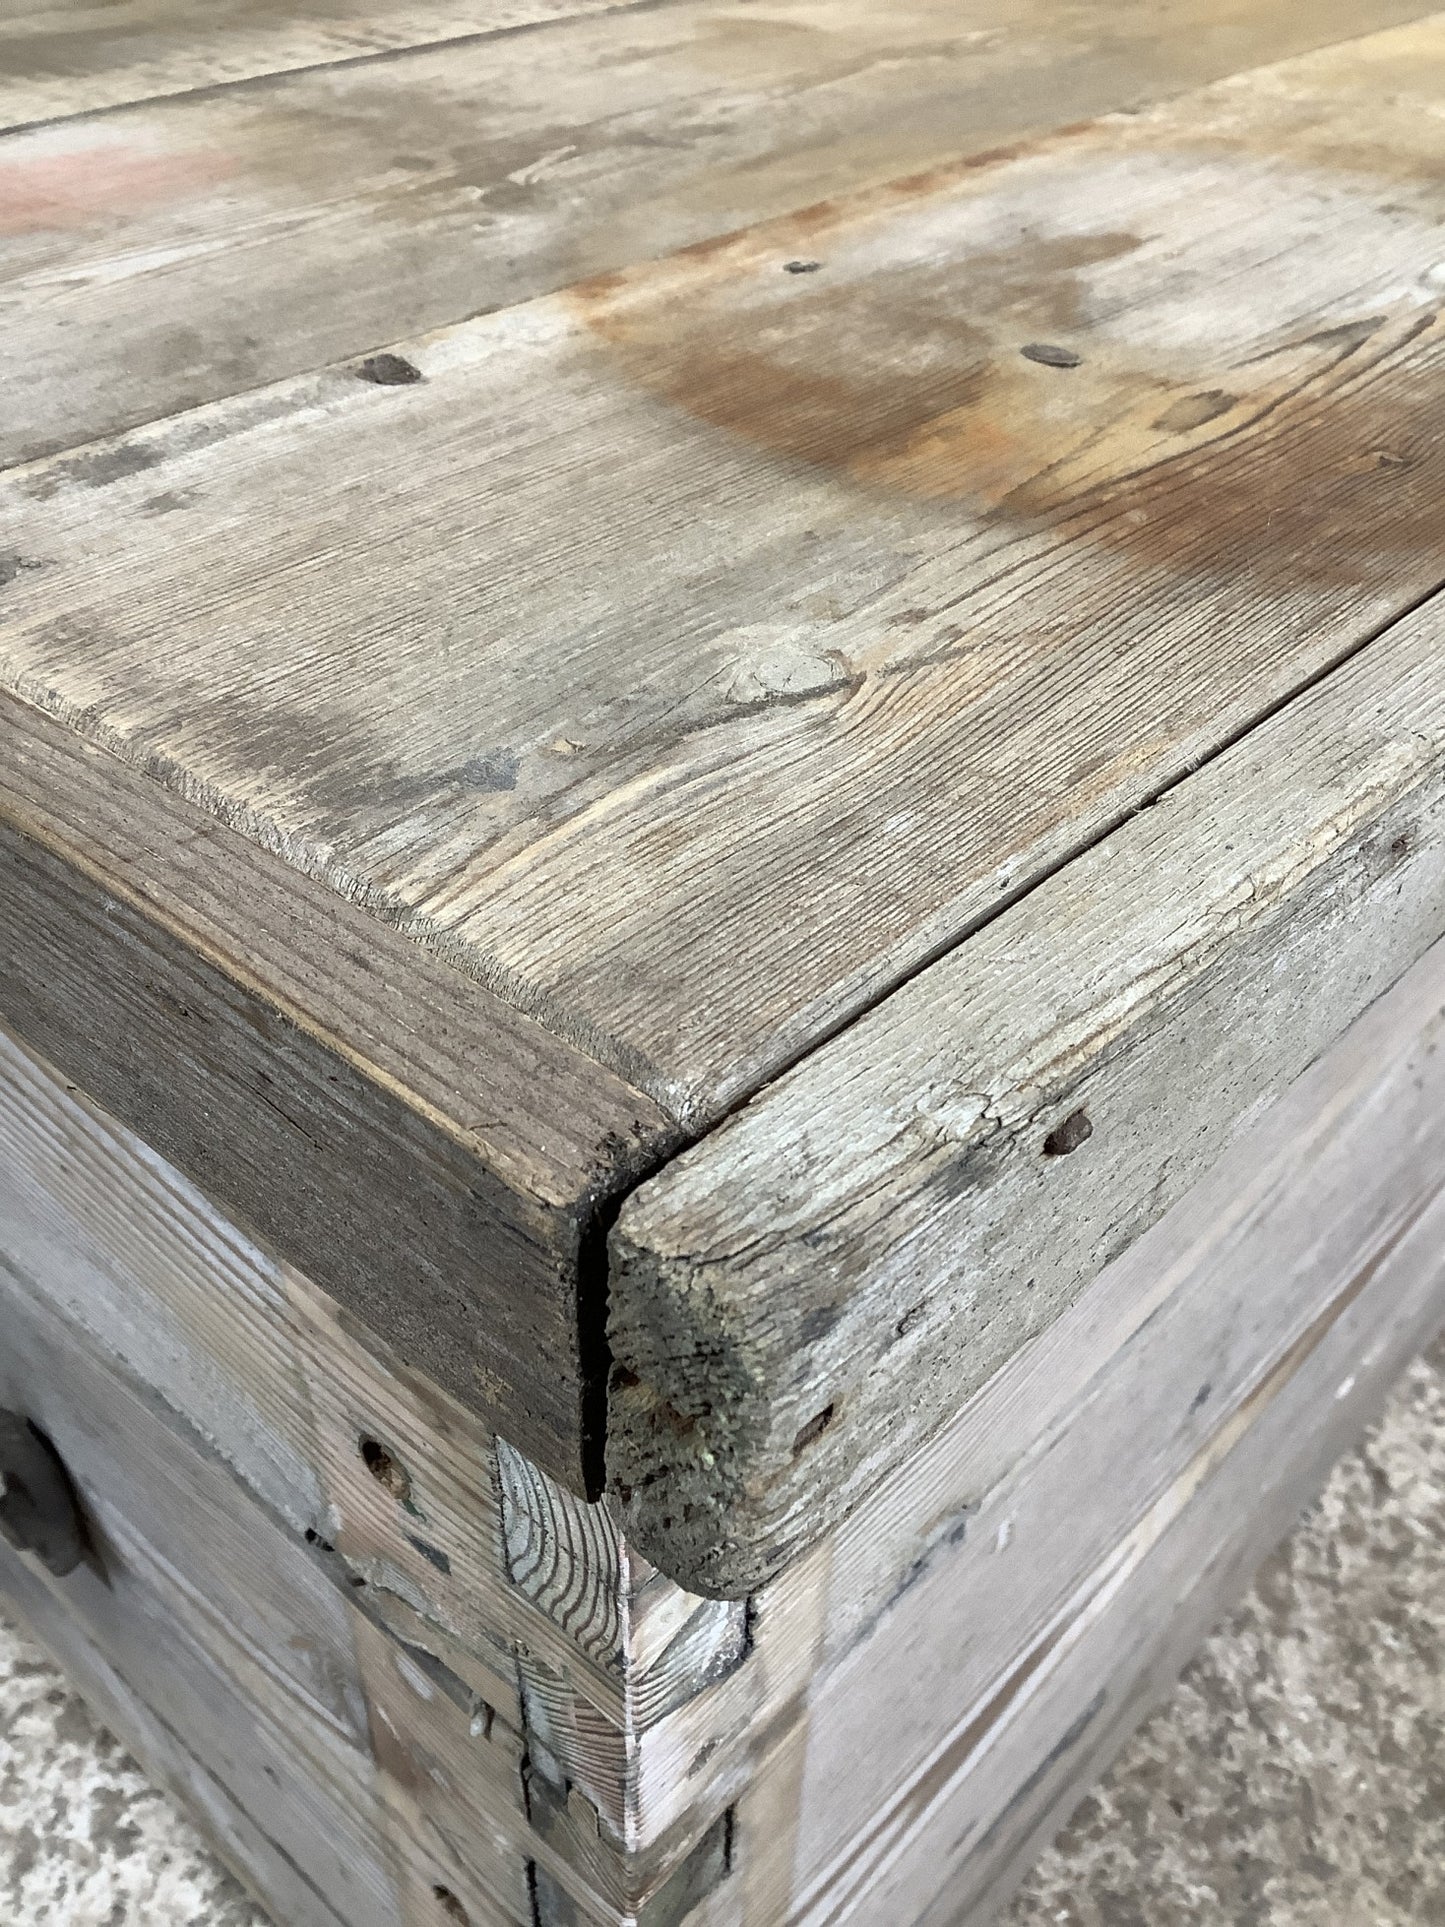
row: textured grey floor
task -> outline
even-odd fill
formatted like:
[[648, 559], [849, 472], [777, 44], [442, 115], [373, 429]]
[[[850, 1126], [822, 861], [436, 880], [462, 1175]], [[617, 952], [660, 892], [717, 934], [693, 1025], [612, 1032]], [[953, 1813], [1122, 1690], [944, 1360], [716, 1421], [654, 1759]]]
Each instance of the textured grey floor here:
[[[1010, 1917], [1008, 1927], [1428, 1927], [1445, 1921], [1445, 1345], [1413, 1368], [1368, 1444], [1341, 1466], [1319, 1507], [1265, 1569], [1252, 1594], [1194, 1663], [1171, 1704], [1142, 1731], [1048, 1856]], [[153, 1789], [31, 1647], [0, 1628], [0, 1925], [14, 1927], [266, 1927], [170, 1801]]]

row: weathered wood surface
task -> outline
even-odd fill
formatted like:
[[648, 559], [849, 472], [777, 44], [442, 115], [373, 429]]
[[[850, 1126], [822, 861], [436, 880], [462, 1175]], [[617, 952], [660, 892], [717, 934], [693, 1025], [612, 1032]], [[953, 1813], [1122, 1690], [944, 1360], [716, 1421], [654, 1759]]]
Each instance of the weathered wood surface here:
[[1071, 865], [810, 1059], [628, 1200], [613, 1237], [612, 1345], [618, 1365], [609, 1432], [609, 1473], [630, 1499], [628, 1531], [693, 1588], [735, 1590], [774, 1570], [881, 1479], [1218, 1157], [1238, 1119], [1285, 1086], [1445, 929], [1445, 605], [1435, 599]]
[[[303, 1281], [223, 1233], [203, 1199], [86, 1103], [13, 1047], [7, 1052], [5, 1315], [0, 1327], [0, 1397], [35, 1412], [75, 1472], [109, 1580], [38, 1581], [22, 1559], [0, 1557], [3, 1580], [143, 1753], [181, 1781], [241, 1868], [272, 1894], [284, 1851], [335, 1900], [333, 1850], [346, 1858], [346, 1919], [432, 1927], [439, 1886], [484, 1927], [692, 1923], [696, 1927], [976, 1917], [1118, 1740], [1381, 1398], [1399, 1364], [1445, 1314], [1441, 1194], [1445, 1187], [1445, 946], [1438, 946], [1238, 1141], [1219, 1166], [912, 1460], [908, 1477], [870, 1500], [753, 1603], [746, 1653], [720, 1646], [707, 1602], [664, 1595], [602, 1507], [584, 1511], [504, 1448], [500, 1467], [476, 1421], [357, 1340]], [[688, 1624], [707, 1626], [723, 1669], [697, 1668], [684, 1746], [647, 1761], [648, 1744], [667, 1724], [617, 1716]], [[609, 1702], [637, 1801], [630, 1818], [591, 1797]], [[575, 1709], [591, 1692], [592, 1717], [567, 1730], [533, 1717], [543, 1667], [556, 1666]], [[683, 1814], [676, 1793], [706, 1757], [712, 1792]], [[256, 1355], [252, 1377], [215, 1388], [237, 1346]], [[300, 1477], [260, 1433], [295, 1440], [312, 1469]], [[259, 1496], [280, 1478], [286, 1498], [268, 1517]], [[128, 1280], [134, 1319], [127, 1335], [115, 1309]], [[518, 1696], [501, 1676], [508, 1652], [520, 1661]]]
[[0, 862], [7, 915], [0, 921], [0, 1009], [9, 1025], [202, 1186], [394, 1341], [405, 1356], [514, 1438], [553, 1473], [583, 1489], [588, 1369], [579, 1321], [579, 1277], [597, 1209], [654, 1159], [670, 1132], [654, 1105], [394, 931], [19, 703], [0, 697]]
[[[626, 1075], [694, 1126], [705, 1123], [1407, 607], [1440, 578], [1439, 165], [1445, 26], [1438, 21], [1243, 77], [1165, 108], [1108, 120], [981, 166], [968, 162], [483, 319], [408, 349], [423, 380], [383, 387], [333, 369], [10, 473], [0, 489], [9, 565], [0, 642], [10, 686], [351, 897], [366, 902]], [[1021, 351], [1038, 342], [1080, 355], [1079, 367], [1044, 366]]]
[[[1438, 946], [1245, 1135], [1211, 1174], [1106, 1272], [1042, 1341], [1020, 1356], [913, 1462], [909, 1479], [873, 1500], [803, 1563], [829, 1601], [822, 1617], [789, 1575], [758, 1602], [756, 1638], [765, 1647], [797, 1612], [816, 1666], [803, 1729], [755, 1779], [737, 1814], [743, 1921], [980, 1921], [1141, 1716], [1383, 1402], [1398, 1371], [1445, 1319], [1445, 946]], [[880, 1549], [892, 1570], [880, 1595]], [[755, 1849], [763, 1885], [748, 1882]]]
[[202, 9], [187, 0], [11, 0], [0, 19], [0, 129], [311, 67], [353, 61], [430, 42], [476, 38], [625, 3], [621, 0], [405, 0], [399, 5], [376, 4], [376, 0], [208, 0]]
[[[158, 1716], [141, 1692], [117, 1671], [114, 1660], [98, 1641], [107, 1635], [85, 1626], [76, 1611], [66, 1610], [31, 1566], [0, 1543], [0, 1585], [7, 1615], [19, 1619], [60, 1665], [72, 1685], [139, 1762], [149, 1777], [182, 1803], [222, 1859], [268, 1911], [274, 1921], [290, 1927], [349, 1927], [314, 1885], [250, 1816], [233, 1792], [198, 1762], [185, 1738]], [[245, 1712], [236, 1708], [238, 1725], [244, 1730]]]
[[[677, 1], [557, 21], [543, 33], [490, 35], [450, 46], [33, 129], [0, 145], [0, 463], [28, 459], [462, 319], [920, 167], [1163, 94], [1422, 11], [1417, 0], [1333, 0], [1303, 10], [1289, 0], [1178, 0], [1169, 8], [1079, 5], [1062, 12], [1051, 0], [916, 0], [882, 9], [863, 0], [775, 0], [765, 17], [710, 0]], [[231, 38], [209, 7], [204, 51], [211, 59]], [[0, 78], [0, 115], [20, 82]], [[90, 45], [90, 58], [114, 62], [110, 43]]]
[[94, 1559], [68, 1578], [48, 1582], [131, 1687], [222, 1783], [288, 1860], [303, 1867], [339, 1916], [358, 1927], [399, 1927], [388, 1866], [345, 1600], [306, 1560], [304, 1547], [267, 1525], [226, 1472], [174, 1437], [155, 1414], [8, 1264], [0, 1272], [5, 1403], [42, 1425], [82, 1493]]
[[[86, 1409], [131, 1412], [138, 1386], [145, 1410], [167, 1416], [168, 1430], [145, 1416], [103, 1421], [119, 1440], [137, 1423], [142, 1437], [117, 1475], [160, 1484], [172, 1499], [190, 1480], [198, 1504], [259, 1561], [275, 1563], [278, 1599], [299, 1572], [304, 1603], [323, 1581], [348, 1604], [356, 1683], [386, 1778], [385, 1820], [444, 1860], [441, 1882], [462, 1895], [480, 1875], [448, 1841], [518, 1835], [560, 1889], [615, 1913], [644, 1902], [660, 1920], [663, 1894], [680, 1873], [697, 1880], [738, 1777], [720, 1748], [735, 1741], [766, 1692], [760, 1679], [718, 1701], [707, 1694], [743, 1668], [746, 1608], [684, 1595], [625, 1544], [605, 1507], [583, 1504], [421, 1375], [407, 1370], [356, 1321], [222, 1217], [194, 1186], [34, 1055], [0, 1032], [0, 1254], [32, 1304], [0, 1327], [0, 1404], [29, 1410], [31, 1376], [52, 1389], [35, 1409], [45, 1420], [62, 1387], [98, 1368], [104, 1385]], [[212, 1491], [222, 1466], [271, 1515], [251, 1528]], [[80, 1361], [59, 1381], [20, 1334], [40, 1319], [50, 1347]], [[502, 1754], [471, 1755], [478, 1735], [511, 1740], [510, 1767], [482, 1771]], [[94, 1479], [72, 1429], [60, 1441], [88, 1494]], [[428, 1763], [451, 1761], [437, 1781]]]

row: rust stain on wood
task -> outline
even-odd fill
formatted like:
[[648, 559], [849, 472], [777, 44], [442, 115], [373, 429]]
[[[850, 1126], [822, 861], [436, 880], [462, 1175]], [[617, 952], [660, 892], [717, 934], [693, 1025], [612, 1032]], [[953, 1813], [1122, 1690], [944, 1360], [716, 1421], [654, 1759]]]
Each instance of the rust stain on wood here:
[[[1271, 263], [1243, 261], [1252, 289], [1223, 291], [1220, 340], [1180, 339], [1171, 315], [1150, 312], [1168, 277], [1168, 237], [1200, 145], [1155, 153], [1164, 235], [1106, 222], [1114, 153], [1096, 126], [1057, 169], [1058, 232], [1042, 232], [1039, 175], [1069, 134], [914, 175], [846, 205], [826, 202], [753, 232], [711, 240], [661, 263], [584, 282], [566, 296], [615, 377], [766, 455], [848, 483], [1117, 551], [1144, 569], [1179, 575], [1266, 572], [1276, 585], [1347, 586], [1385, 559], [1438, 552], [1445, 533], [1445, 445], [1433, 428], [1439, 414], [1440, 299], [1427, 259], [1413, 288], [1360, 291], [1355, 312], [1294, 328], [1270, 303]], [[1356, 225], [1386, 227], [1401, 210], [1352, 175], [1319, 181], [1311, 168], [1252, 155], [1236, 141], [1243, 191], [1282, 206], [1332, 194]], [[1014, 233], [980, 201], [978, 168], [994, 163], [989, 191], [1007, 198], [1015, 159], [1034, 186], [1018, 195]], [[1217, 297], [1204, 286], [1195, 311], [1207, 318]]]

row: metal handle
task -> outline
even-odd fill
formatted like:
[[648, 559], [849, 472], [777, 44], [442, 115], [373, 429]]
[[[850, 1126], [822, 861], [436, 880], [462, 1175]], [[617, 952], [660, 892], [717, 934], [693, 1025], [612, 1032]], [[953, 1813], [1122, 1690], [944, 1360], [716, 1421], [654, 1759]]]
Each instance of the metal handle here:
[[76, 1491], [53, 1444], [21, 1414], [0, 1410], [0, 1534], [19, 1550], [34, 1554], [51, 1573], [60, 1577], [74, 1570], [87, 1555], [87, 1539]]

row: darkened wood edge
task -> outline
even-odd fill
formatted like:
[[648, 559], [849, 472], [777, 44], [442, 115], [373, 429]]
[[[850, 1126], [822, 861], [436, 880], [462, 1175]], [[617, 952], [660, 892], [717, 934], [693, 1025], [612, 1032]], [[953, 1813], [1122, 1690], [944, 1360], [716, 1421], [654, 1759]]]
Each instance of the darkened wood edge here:
[[587, 1386], [602, 1362], [584, 1348], [579, 1291], [595, 1296], [597, 1227], [617, 1195], [664, 1154], [678, 1133], [650, 1100], [399, 933], [17, 700], [0, 697], [0, 1013], [20, 1036], [419, 1368], [574, 1490], [588, 1487]]
[[1237, 1122], [1295, 1078], [1445, 931], [1445, 610], [1436, 597], [816, 1051], [627, 1199], [611, 1239], [609, 1471], [631, 1542], [690, 1591], [736, 1597], [772, 1579], [891, 1474], [1217, 1159]]

